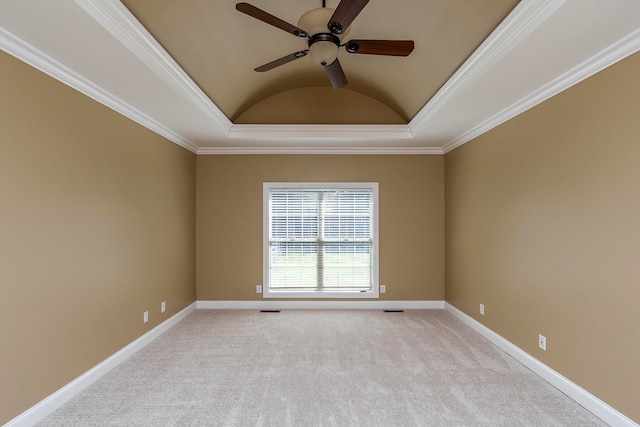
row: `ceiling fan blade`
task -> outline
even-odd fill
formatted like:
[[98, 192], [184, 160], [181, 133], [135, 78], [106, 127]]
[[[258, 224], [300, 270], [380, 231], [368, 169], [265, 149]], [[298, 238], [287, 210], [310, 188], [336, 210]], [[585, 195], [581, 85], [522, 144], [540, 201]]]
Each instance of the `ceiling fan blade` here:
[[248, 3], [236, 3], [236, 9], [241, 12], [285, 31], [299, 37], [308, 37], [307, 33], [303, 30], [276, 17]]
[[341, 0], [329, 21], [328, 28], [333, 34], [342, 34], [349, 26], [370, 0]]
[[349, 53], [396, 56], [407, 56], [414, 50], [414, 42], [410, 40], [351, 40], [345, 44], [345, 48]]
[[347, 79], [341, 66], [337, 58], [333, 63], [324, 67], [327, 72], [329, 78], [334, 89], [338, 89], [348, 84]]
[[308, 50], [302, 50], [304, 51], [299, 51], [285, 56], [263, 65], [254, 69], [255, 71], [260, 72], [265, 72], [290, 62], [297, 59], [301, 58], [307, 55]]

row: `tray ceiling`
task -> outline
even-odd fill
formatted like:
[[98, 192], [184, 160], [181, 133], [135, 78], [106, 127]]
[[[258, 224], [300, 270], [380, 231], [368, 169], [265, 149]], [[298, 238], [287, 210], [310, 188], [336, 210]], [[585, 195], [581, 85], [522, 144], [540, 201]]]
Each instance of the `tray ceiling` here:
[[[306, 57], [265, 73], [254, 73], [253, 68], [305, 47], [304, 41], [236, 11], [235, 3], [206, 0], [56, 0], [5, 0], [0, 3], [0, 48], [196, 153], [303, 152], [444, 153], [640, 49], [640, 3], [636, 0], [429, 0], [399, 0], [395, 2], [370, 2], [354, 22], [348, 38], [413, 39], [417, 47], [407, 58], [351, 55], [341, 49], [339, 57], [350, 84], [345, 88], [333, 91], [323, 70]], [[306, 10], [320, 6], [319, 0], [255, 0], [250, 3], [294, 24]], [[338, 0], [328, 0], [328, 7], [335, 7]]]

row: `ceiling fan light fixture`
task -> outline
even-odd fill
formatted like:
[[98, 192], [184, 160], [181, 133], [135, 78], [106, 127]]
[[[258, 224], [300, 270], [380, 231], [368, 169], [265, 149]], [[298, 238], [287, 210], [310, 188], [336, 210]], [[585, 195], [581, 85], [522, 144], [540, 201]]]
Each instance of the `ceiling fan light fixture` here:
[[332, 64], [337, 58], [340, 42], [338, 38], [329, 34], [315, 34], [309, 41], [309, 53], [313, 61], [320, 65], [325, 66]]

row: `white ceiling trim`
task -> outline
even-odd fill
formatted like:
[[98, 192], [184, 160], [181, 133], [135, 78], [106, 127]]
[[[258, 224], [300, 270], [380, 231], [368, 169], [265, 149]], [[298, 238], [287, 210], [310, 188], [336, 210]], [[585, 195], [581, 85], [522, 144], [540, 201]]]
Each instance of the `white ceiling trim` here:
[[410, 139], [414, 137], [409, 125], [232, 125], [228, 137], [234, 139], [251, 139], [304, 140], [322, 140], [329, 139], [333, 140], [378, 139]]
[[350, 155], [440, 155], [444, 154], [440, 148], [436, 147], [203, 147], [198, 150], [197, 155], [258, 154], [327, 154]]
[[227, 134], [233, 124], [222, 112], [135, 17], [119, 0], [75, 0], [75, 2], [124, 45], [174, 90], [212, 118], [223, 133]]
[[199, 147], [175, 132], [89, 80], [13, 34], [0, 26], [0, 48], [20, 60], [106, 106], [120, 113], [143, 126], [164, 137], [190, 151], [197, 153]]
[[500, 61], [504, 56], [515, 48], [523, 40], [562, 6], [567, 0], [522, 0], [514, 9], [454, 74], [411, 121], [409, 125], [415, 134], [428, 124], [429, 119], [435, 114], [459, 91], [473, 84], [473, 79], [477, 78], [486, 73]]
[[442, 146], [442, 151], [446, 153], [470, 141], [484, 133], [550, 98], [640, 50], [640, 28], [574, 67], [532, 92], [528, 95]]

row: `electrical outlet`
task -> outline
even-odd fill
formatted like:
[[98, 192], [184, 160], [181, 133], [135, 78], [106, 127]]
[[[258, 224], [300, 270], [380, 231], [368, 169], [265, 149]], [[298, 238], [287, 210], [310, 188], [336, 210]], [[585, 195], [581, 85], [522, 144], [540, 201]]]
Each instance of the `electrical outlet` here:
[[148, 311], [145, 311], [143, 314], [143, 323], [147, 323], [148, 321]]
[[262, 285], [256, 285], [256, 293], [260, 294], [261, 292], [262, 294]]
[[164, 300], [161, 304], [161, 313], [164, 313], [166, 310], [166, 303]]
[[380, 293], [386, 293], [386, 285], [382, 284], [381, 286], [380, 284]]
[[539, 348], [545, 351], [546, 351], [546, 337], [542, 335], [539, 335]]
[[484, 315], [485, 313], [484, 308], [484, 304], [480, 304], [480, 306], [479, 311], [481, 315]]

